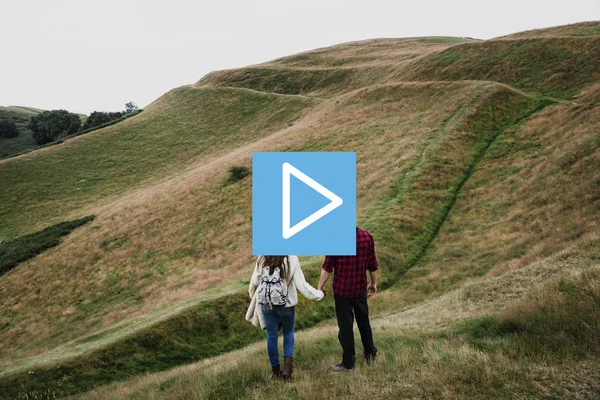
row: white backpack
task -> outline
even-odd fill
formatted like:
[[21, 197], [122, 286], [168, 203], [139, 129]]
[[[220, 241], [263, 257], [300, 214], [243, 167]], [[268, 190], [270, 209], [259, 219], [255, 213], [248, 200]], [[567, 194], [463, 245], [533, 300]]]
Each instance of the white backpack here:
[[270, 274], [271, 267], [266, 266], [262, 268], [262, 278], [258, 288], [258, 302], [266, 307], [265, 309], [270, 310], [274, 306], [282, 306], [286, 304], [288, 295], [288, 289], [287, 285], [281, 277], [281, 268], [277, 267], [273, 268], [273, 273]]

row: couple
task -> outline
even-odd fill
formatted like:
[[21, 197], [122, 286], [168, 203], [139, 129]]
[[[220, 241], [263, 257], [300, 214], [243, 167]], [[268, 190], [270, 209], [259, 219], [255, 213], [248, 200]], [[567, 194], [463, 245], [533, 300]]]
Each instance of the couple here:
[[[252, 300], [246, 316], [247, 320], [266, 330], [268, 355], [272, 369], [272, 378], [291, 379], [293, 367], [295, 307], [298, 300], [297, 289], [309, 300], [321, 300], [325, 295], [324, 285], [333, 271], [333, 289], [336, 313], [339, 330], [338, 338], [343, 350], [342, 362], [329, 368], [337, 372], [348, 372], [353, 370], [355, 361], [353, 322], [356, 318], [364, 349], [365, 360], [369, 365], [375, 361], [377, 350], [374, 345], [368, 314], [367, 295], [377, 294], [376, 280], [378, 265], [375, 254], [373, 238], [370, 233], [357, 227], [356, 232], [356, 256], [327, 256], [323, 265], [317, 291], [306, 282], [297, 256], [262, 256], [258, 257], [248, 290]], [[283, 332], [284, 368], [281, 372], [278, 347], [278, 327], [281, 323]], [[367, 270], [370, 276], [370, 282], [367, 286]]]

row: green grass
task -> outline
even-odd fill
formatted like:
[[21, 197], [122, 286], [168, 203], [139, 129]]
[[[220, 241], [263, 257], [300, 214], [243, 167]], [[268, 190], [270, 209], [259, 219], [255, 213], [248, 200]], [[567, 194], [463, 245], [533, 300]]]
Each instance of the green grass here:
[[440, 54], [435, 56], [433, 60], [433, 65], [437, 67], [443, 67], [451, 65], [460, 60], [461, 56], [461, 54], [456, 52], [455, 53], [449, 52], [444, 52]]
[[41, 231], [19, 237], [5, 243], [0, 243], [0, 276], [15, 268], [18, 264], [34, 257], [47, 249], [57, 246], [61, 241], [61, 237], [67, 235], [76, 228], [94, 219], [94, 216], [88, 216], [76, 220], [64, 222], [51, 226]]
[[[87, 360], [95, 357], [77, 358], [65, 373], [62, 365], [37, 374], [40, 386], [28, 386], [28, 390], [42, 390], [48, 386], [50, 381], [61, 381], [72, 374], [77, 385], [57, 388], [62, 393], [75, 393], [109, 381], [108, 377], [114, 380], [119, 380], [148, 371], [159, 371], [201, 358], [217, 355], [224, 351], [231, 350], [261, 339], [260, 335], [254, 336], [253, 328], [243, 323], [234, 330], [234, 335], [239, 341], [234, 341], [235, 345], [228, 346], [226, 339], [232, 336], [220, 332], [216, 338], [196, 331], [196, 325], [188, 325], [184, 330], [160, 325], [150, 328], [152, 332], [179, 332], [182, 336], [166, 338], [160, 334], [150, 335], [153, 339], [146, 342], [148, 351], [137, 343], [150, 334], [139, 331], [129, 339], [112, 345], [100, 351], [98, 357], [104, 361], [87, 366]], [[456, 195], [496, 136], [505, 129], [516, 124], [523, 118], [547, 104], [547, 101], [538, 101], [513, 92], [494, 88], [484, 92], [485, 101], [478, 108], [476, 114], [467, 110], [458, 110], [448, 117], [448, 121], [457, 118], [450, 131], [460, 133], [459, 138], [452, 138], [452, 134], [444, 139], [464, 140], [465, 132], [471, 132], [465, 144], [465, 159], [446, 173], [462, 171], [463, 175], [456, 177], [449, 175], [445, 178], [448, 186], [437, 179], [435, 185], [442, 191], [450, 194], [445, 203], [441, 203], [438, 214], [434, 213], [432, 219], [426, 219], [422, 231], [412, 238], [413, 250], [397, 255], [406, 257], [409, 268], [421, 257], [437, 232], [435, 228], [440, 226], [451, 208]], [[308, 328], [335, 316], [330, 297], [326, 301], [314, 303], [301, 300], [298, 308], [302, 310], [296, 325], [299, 330]], [[419, 167], [425, 177], [431, 178], [429, 171], [440, 171], [435, 165], [452, 165], [436, 157], [432, 159], [421, 160]], [[238, 316], [242, 315], [247, 302], [245, 295], [235, 295], [240, 300], [238, 306], [228, 305], [226, 311]], [[387, 286], [397, 281], [405, 270], [397, 269], [386, 275]], [[319, 272], [316, 267], [305, 269], [308, 281], [316, 281]], [[164, 324], [178, 324], [190, 318], [185, 313], [170, 320]], [[202, 305], [198, 310], [214, 309], [221, 300]], [[129, 356], [125, 348], [132, 349], [136, 355], [136, 362], [127, 361]], [[209, 350], [195, 348], [206, 342], [217, 344]], [[78, 373], [87, 369], [94, 372], [91, 379]], [[181, 356], [177, 346], [183, 346], [190, 358]], [[23, 374], [15, 382], [26, 383], [27, 375]], [[163, 348], [169, 349], [169, 357], [161, 356]], [[206, 324], [218, 327], [218, 320]], [[119, 374], [114, 372], [114, 365], [119, 365]], [[391, 245], [387, 241], [381, 244], [385, 247]], [[220, 385], [215, 393], [222, 394]], [[195, 316], [193, 320], [200, 321], [201, 317]], [[385, 260], [386, 266], [394, 265]], [[432, 186], [425, 186], [428, 192]], [[162, 387], [170, 387], [171, 382]]]
[[[126, 119], [134, 116], [138, 114], [144, 110], [137, 110], [130, 113], [126, 114], [121, 117], [116, 119], [94, 127], [90, 128], [65, 136], [61, 135], [55, 140], [51, 142], [41, 145], [34, 144], [27, 147], [19, 151], [16, 151], [3, 158], [7, 158], [16, 157], [22, 155], [41, 149], [46, 148], [60, 144], [64, 142], [69, 139], [88, 133], [110, 126], [114, 125]], [[26, 135], [32, 135], [32, 132], [29, 131]], [[84, 121], [82, 116], [82, 122]]]
[[[357, 67], [364, 69], [365, 67], [377, 69], [382, 67], [391, 71], [397, 71], [408, 61], [418, 56], [419, 52], [428, 52], [455, 44], [474, 40], [469, 38], [432, 36], [428, 37], [391, 38], [370, 39], [362, 42], [350, 42], [293, 55], [282, 57], [260, 65], [260, 67], [283, 67], [298, 69], [313, 69], [313, 72], [319, 69], [332, 69], [336, 68], [345, 69]], [[358, 68], [353, 72], [359, 72]]]
[[[273, 382], [268, 379], [265, 350], [256, 346], [227, 356], [127, 383], [109, 385], [85, 396], [91, 399], [258, 399], [267, 397], [287, 399], [340, 398], [358, 399], [368, 397], [445, 399], [536, 398], [594, 398], [600, 391], [598, 384], [600, 360], [600, 271], [597, 266], [573, 273], [563, 272], [560, 277], [536, 288], [529, 296], [505, 308], [501, 313], [465, 319], [443, 329], [400, 330], [375, 327], [375, 343], [379, 350], [377, 366], [368, 367], [359, 361], [353, 374], [336, 374], [326, 370], [329, 365], [339, 361], [340, 349], [334, 331], [310, 338], [304, 336], [296, 341], [295, 360], [295, 379], [292, 383]], [[357, 354], [361, 353], [361, 346], [357, 343]], [[402, 315], [387, 317], [402, 319]]]
[[31, 231], [33, 225], [49, 225], [71, 211], [123, 193], [136, 187], [156, 181], [184, 168], [202, 156], [226, 151], [240, 144], [254, 140], [287, 126], [301, 115], [307, 107], [315, 104], [315, 100], [266, 94], [234, 89], [201, 89], [183, 86], [167, 95], [171, 104], [167, 110], [157, 107], [120, 123], [68, 141], [40, 152], [32, 153], [0, 163], [0, 238], [9, 239]]
[[600, 45], [600, 37], [588, 37], [574, 38], [546, 38], [497, 41], [483, 41], [456, 45], [437, 54], [427, 56], [411, 66], [405, 74], [405, 80], [491, 80], [507, 84], [525, 90], [559, 98], [569, 99], [578, 94], [581, 89], [600, 79], [600, 57], [596, 50]]
[[62, 363], [57, 367], [36, 369], [33, 377], [26, 372], [2, 380], [0, 386], [2, 395], [15, 398], [22, 391], [21, 385], [25, 386], [31, 391], [43, 391], [49, 387], [61, 397], [87, 390], [97, 385], [122, 380], [137, 374], [158, 371], [237, 349], [262, 338], [263, 333], [240, 318], [248, 302], [246, 296], [239, 294], [212, 301], [208, 301], [167, 321], [137, 332], [133, 335], [96, 352]]
[[[462, 172], [452, 182], [448, 190], [449, 195], [446, 199], [427, 221], [423, 229], [415, 238], [411, 238], [410, 242], [414, 243], [415, 248], [408, 256], [404, 270], [408, 270], [420, 261], [434, 239], [452, 209], [463, 186], [472, 175], [477, 166], [497, 137], [508, 128], [517, 125], [524, 119], [548, 105], [549, 101], [522, 98], [512, 102], [508, 93], [498, 94], [497, 102], [490, 103], [488, 107], [481, 110], [479, 115], [473, 117], [467, 124], [479, 140], [473, 147], [472, 151], [465, 160]], [[501, 112], [497, 113], [497, 104], [506, 104], [498, 108]], [[510, 111], [512, 106], [512, 114]]]
[[[236, 293], [213, 300], [207, 300], [171, 318], [135, 332], [98, 350], [70, 359], [64, 360], [57, 366], [34, 368], [33, 375], [26, 371], [3, 377], [0, 381], [0, 398], [15, 398], [25, 392], [43, 393], [49, 389], [57, 396], [70, 395], [90, 390], [98, 385], [125, 380], [133, 376], [151, 372], [161, 371], [242, 348], [247, 345], [264, 339], [265, 332], [245, 321], [243, 317], [249, 302], [247, 293]], [[296, 330], [306, 329], [314, 326], [320, 322], [333, 317], [333, 299], [328, 299], [318, 303], [302, 299], [298, 306], [302, 311], [296, 322]], [[109, 331], [86, 338], [78, 343], [93, 342], [112, 333]], [[313, 270], [307, 277], [316, 279], [318, 272]], [[0, 327], [0, 332], [10, 327]]]
[[532, 292], [527, 298], [507, 308], [501, 313], [465, 320], [456, 325], [451, 335], [465, 336], [468, 343], [482, 350], [492, 349], [499, 344], [502, 350], [516, 358], [540, 358], [545, 357], [557, 359], [581, 360], [591, 356], [600, 358], [600, 271], [596, 267], [574, 274], [561, 277]]
[[[320, 67], [324, 66], [329, 67], [343, 67], [356, 62], [357, 58], [328, 58], [329, 52], [324, 51], [317, 53], [310, 53], [294, 55], [274, 60], [273, 64], [283, 64], [287, 66], [302, 67]], [[374, 61], [378, 59], [373, 56], [361, 56], [359, 61], [366, 62]]]
[[598, 195], [594, 188], [598, 172], [600, 148], [595, 145], [598, 121], [591, 123], [591, 116], [597, 114], [597, 109], [591, 109], [585, 104], [553, 104], [499, 135], [457, 197], [455, 206], [426, 254], [404, 279], [403, 291], [415, 293], [426, 287], [430, 295], [459, 287], [464, 279], [487, 273], [519, 268], [541, 257], [545, 257], [587, 236], [595, 234], [600, 204]]
[[[547, 100], [540, 100], [523, 96], [512, 91], [492, 89], [484, 100], [478, 104], [475, 113], [469, 107], [457, 109], [447, 120], [447, 133], [442, 133], [432, 137], [421, 147], [418, 158], [398, 175], [399, 180], [394, 184], [388, 196], [379, 202], [365, 223], [383, 243], [379, 251], [379, 255], [385, 265], [392, 266], [391, 271], [386, 275], [381, 287], [386, 288], [394, 284], [423, 257], [451, 210], [462, 188], [469, 178], [498, 135], [549, 104]], [[403, 220], [398, 221], [390, 220], [388, 216], [398, 211], [394, 210], [402, 210], [413, 217], [409, 225]], [[435, 150], [447, 148], [454, 149], [450, 154]]]
[[200, 85], [208, 82], [226, 87], [240, 87], [264, 92], [294, 95], [309, 95], [330, 94], [349, 89], [352, 80], [360, 71], [350, 69], [298, 70], [279, 68], [246, 68], [218, 73], [211, 75], [200, 81]]
[[[37, 259], [35, 263], [46, 268], [35, 268], [37, 281], [48, 281], [35, 296], [29, 296], [15, 289], [33, 278], [26, 274], [11, 274], [4, 296], [5, 302], [19, 308], [20, 312], [13, 314], [12, 308], [3, 308], [1, 315], [23, 330], [14, 330], [9, 340], [3, 341], [3, 354], [14, 360], [55, 348], [65, 341], [75, 340], [84, 335], [106, 329], [140, 311], [193, 297], [205, 290], [205, 277], [210, 269], [210, 285], [226, 284], [233, 274], [241, 277], [252, 260], [248, 251], [251, 234], [250, 179], [244, 179], [232, 185], [222, 186], [231, 165], [249, 166], [250, 155], [249, 151], [237, 158], [224, 157], [228, 163], [210, 164], [211, 170], [200, 168], [150, 190], [141, 191], [142, 201], [131, 195], [136, 206], [126, 201], [118, 201], [115, 206], [99, 213], [98, 220], [92, 227], [80, 230], [69, 244], [56, 252]], [[314, 131], [331, 132], [332, 144], [326, 150], [356, 150], [363, 167], [359, 169], [359, 182], [377, 180], [379, 187], [369, 191], [370, 195], [384, 193], [389, 179], [379, 168], [363, 163], [375, 157], [383, 169], [396, 161], [401, 149], [387, 146], [393, 136], [409, 142], [422, 140], [418, 126], [437, 126], [458, 103], [471, 102], [470, 90], [479, 90], [476, 83], [453, 84], [438, 84], [396, 85], [366, 92], [358, 94], [348, 101], [340, 101], [338, 110], [324, 121], [329, 124], [331, 119], [345, 121], [343, 129], [336, 123]], [[303, 147], [311, 132], [290, 129], [283, 141], [281, 133], [274, 136], [280, 146]], [[375, 114], [382, 116], [378, 127], [362, 116]], [[429, 110], [432, 105], [423, 99], [435, 98], [440, 106], [433, 115]], [[213, 170], [218, 171], [207, 184], [195, 178], [213, 174]], [[73, 282], [69, 291], [63, 291], [60, 282]], [[169, 201], [154, 201], [154, 195], [168, 196]], [[398, 133], [408, 128], [418, 136]], [[222, 265], [229, 265], [228, 272], [222, 269]]]
[[[240, 249], [249, 234], [248, 168], [241, 157], [229, 161], [241, 163], [225, 184], [187, 181], [169, 192], [164, 209], [140, 207], [140, 214], [114, 213], [131, 224], [117, 234], [110, 230], [84, 238], [96, 253], [58, 267], [64, 270], [101, 271], [102, 281], [87, 293], [73, 292], [53, 304], [73, 308], [67, 316], [58, 316], [42, 345], [51, 348], [65, 338], [92, 350], [41, 362], [43, 355], [17, 372], [0, 378], [0, 393], [12, 396], [79, 393], [109, 382], [113, 389], [132, 386], [127, 392], [104, 392], [107, 398], [530, 398], [556, 398], [597, 393], [599, 312], [598, 271], [591, 268], [580, 275], [564, 275], [514, 305], [513, 300], [530, 289], [530, 281], [548, 279], [534, 274], [515, 290], [510, 271], [499, 278], [485, 276], [503, 260], [524, 260], [547, 236], [548, 219], [566, 215], [561, 229], [574, 240], [588, 239], [596, 223], [593, 212], [580, 219], [574, 210], [595, 208], [593, 189], [576, 201], [562, 192], [554, 198], [535, 198], [554, 184], [573, 192], [598, 185], [600, 181], [555, 181], [549, 178], [569, 170], [570, 177], [591, 176], [598, 171], [597, 140], [578, 127], [598, 125], [591, 111], [564, 104], [554, 109], [546, 96], [569, 98], [598, 80], [597, 37], [474, 42], [461, 44], [419, 60], [400, 76], [383, 68], [297, 69], [273, 67], [248, 68], [211, 74], [193, 87], [177, 88], [137, 117], [38, 153], [0, 163], [0, 181], [9, 183], [0, 192], [0, 237], [13, 237], [72, 213], [117, 197], [134, 188], [150, 187], [163, 178], [289, 127], [309, 110], [325, 104], [323, 115], [302, 122], [312, 124], [273, 144], [280, 150], [358, 151], [359, 182], [368, 194], [361, 194], [361, 224], [375, 235], [382, 274], [380, 289], [388, 288], [371, 301], [376, 311], [397, 313], [378, 317], [375, 336], [381, 352], [380, 365], [370, 370], [361, 364], [354, 375], [328, 375], [326, 366], [339, 361], [340, 351], [335, 335], [333, 298], [318, 302], [299, 301], [297, 330], [319, 326], [313, 331], [300, 333], [296, 351], [297, 381], [285, 386], [268, 381], [263, 342], [232, 354], [223, 354], [263, 340], [265, 334], [242, 320], [249, 298], [240, 292], [209, 299], [140, 329], [135, 319], [107, 330], [100, 314], [145, 306], [145, 278], [172, 288], [206, 278], [204, 274], [192, 275], [193, 268], [216, 269], [237, 261], [227, 257]], [[542, 163], [544, 176], [517, 175], [538, 163], [545, 147], [529, 138], [551, 130], [550, 124], [574, 133], [553, 169]], [[460, 321], [449, 328], [396, 329], [394, 323], [435, 306], [423, 319]], [[501, 227], [497, 238], [520, 236], [497, 249], [474, 251], [473, 233]], [[505, 217], [520, 179], [533, 191], [520, 216]], [[334, 67], [357, 61], [371, 62], [369, 51], [382, 43], [376, 41], [350, 55], [327, 61]], [[457, 288], [469, 277], [483, 277], [466, 289], [402, 312], [397, 309]], [[164, 373], [121, 384], [113, 383], [204, 359], [202, 363]], [[479, 80], [488, 82], [440, 82], [388, 85], [396, 79], [425, 80]], [[17, 307], [5, 310], [0, 335], [17, 332], [5, 322], [18, 315]], [[304, 269], [308, 281], [316, 282], [319, 272], [318, 260], [310, 260]], [[283, 59], [298, 65], [309, 65], [319, 58], [312, 53]], [[365, 89], [327, 102], [318, 100], [381, 81], [387, 84]], [[443, 231], [463, 236], [434, 253]], [[519, 135], [520, 128], [536, 116], [542, 120], [526, 139]], [[80, 339], [69, 331], [75, 323], [88, 326], [80, 332], [98, 332]], [[451, 308], [458, 300], [477, 305], [476, 312]], [[196, 205], [193, 214], [179, 213], [178, 201]], [[592, 262], [599, 256], [591, 238], [585, 261]], [[461, 40], [430, 38], [423, 43], [457, 43]], [[184, 241], [161, 250], [162, 239]], [[491, 313], [492, 306], [506, 299], [508, 307]], [[530, 92], [532, 96], [490, 81], [499, 81]], [[566, 270], [574, 265], [566, 256], [558, 265]], [[11, 296], [14, 305], [25, 307], [23, 297]], [[544, 208], [561, 200], [560, 212]], [[24, 355], [33, 348], [23, 345], [14, 351]], [[497, 183], [507, 184], [506, 190], [490, 191]], [[550, 213], [545, 219], [535, 219], [534, 212]], [[491, 159], [501, 165], [487, 172]], [[555, 252], [562, 248], [557, 243], [546, 251]], [[160, 236], [169, 228], [171, 237]]]

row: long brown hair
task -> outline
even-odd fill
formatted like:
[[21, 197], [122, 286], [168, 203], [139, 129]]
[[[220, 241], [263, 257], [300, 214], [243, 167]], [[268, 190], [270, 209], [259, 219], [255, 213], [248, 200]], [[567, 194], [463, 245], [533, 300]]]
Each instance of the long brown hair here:
[[279, 256], [268, 255], [264, 256], [259, 256], [259, 265], [263, 268], [267, 266], [269, 267], [269, 275], [273, 274], [275, 268], [279, 267], [281, 272], [280, 271], [280, 275], [283, 280], [287, 282], [288, 269], [289, 261], [288, 256]]

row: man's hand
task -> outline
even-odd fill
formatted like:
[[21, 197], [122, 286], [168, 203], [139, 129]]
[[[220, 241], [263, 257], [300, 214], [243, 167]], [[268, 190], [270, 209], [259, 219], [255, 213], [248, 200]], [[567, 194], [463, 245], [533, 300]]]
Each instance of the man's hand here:
[[317, 286], [317, 289], [323, 291], [324, 295], [326, 293], [325, 289], [325, 285], [330, 275], [331, 274], [323, 269], [321, 269], [321, 273], [319, 282]]
[[376, 280], [377, 278], [377, 270], [373, 271], [369, 270], [370, 279], [370, 283], [367, 288], [368, 290], [368, 295], [371, 296], [375, 295], [377, 292]]
[[368, 290], [368, 295], [371, 296], [375, 295], [377, 292], [377, 288], [376, 284], [369, 284], [367, 288]]

